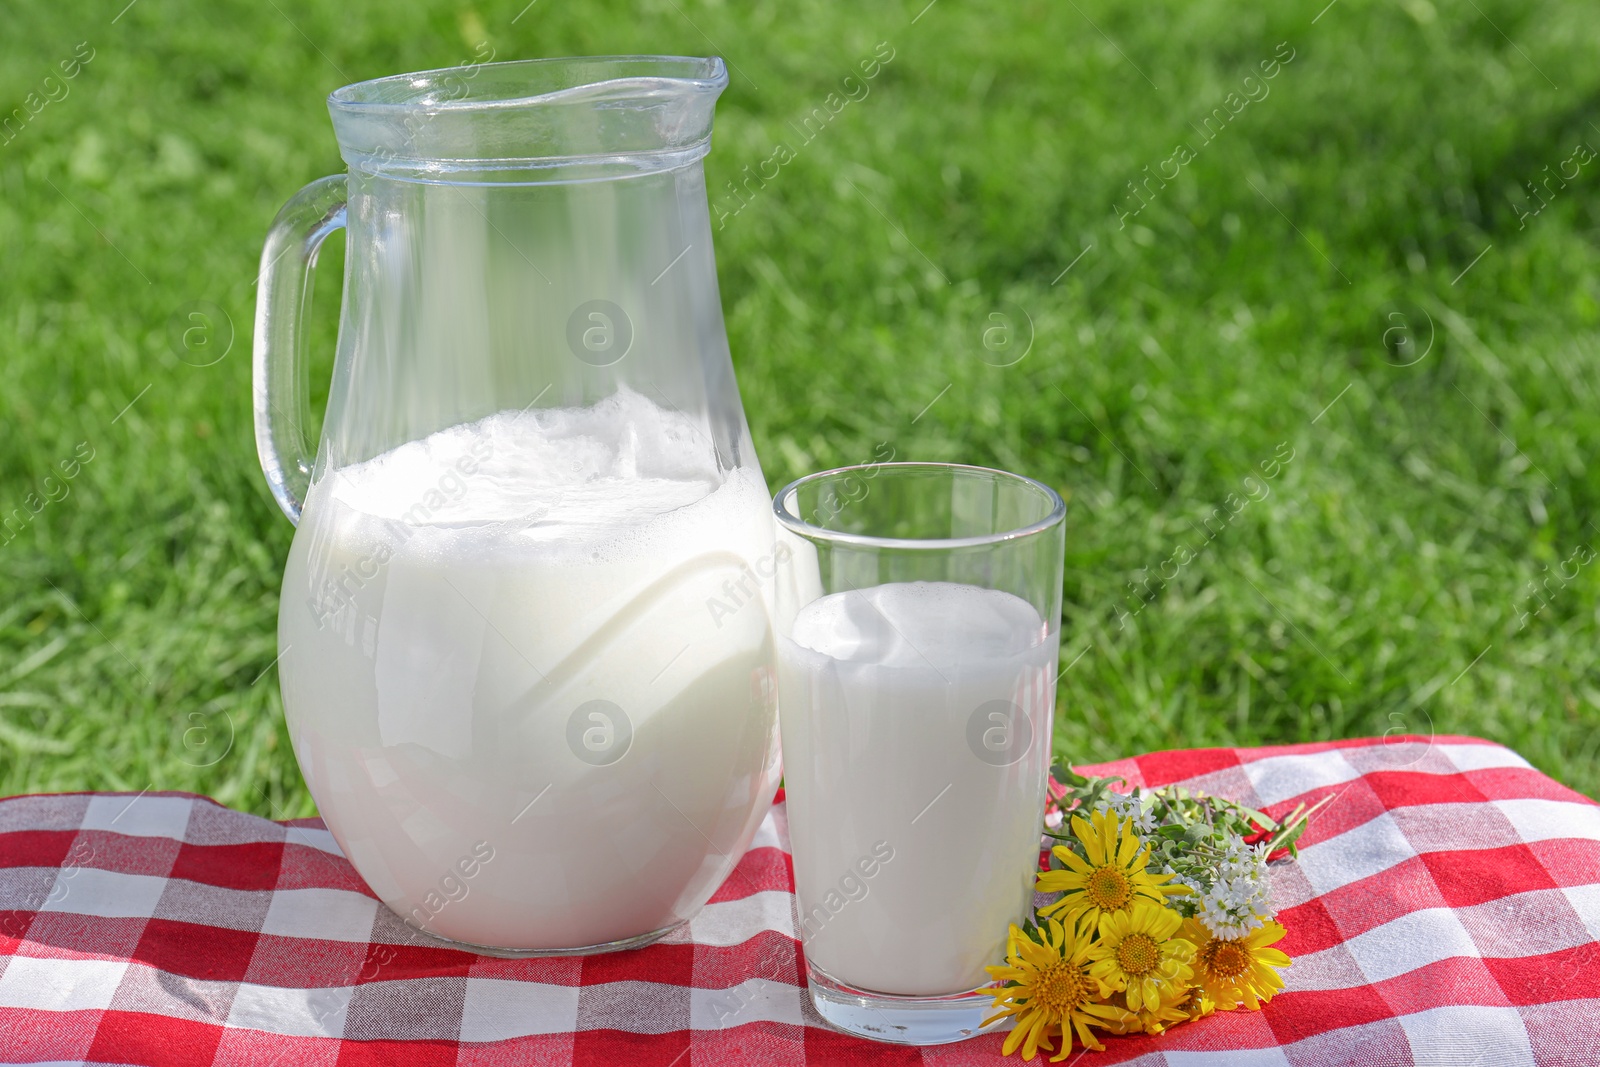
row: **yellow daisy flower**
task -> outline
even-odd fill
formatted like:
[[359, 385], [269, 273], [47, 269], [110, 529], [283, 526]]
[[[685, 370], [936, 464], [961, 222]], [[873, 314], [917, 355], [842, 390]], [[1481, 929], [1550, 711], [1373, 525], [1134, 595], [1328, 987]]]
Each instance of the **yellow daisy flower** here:
[[1230, 1010], [1242, 1004], [1251, 1010], [1257, 1010], [1285, 985], [1276, 970], [1290, 965], [1290, 956], [1270, 946], [1285, 937], [1286, 929], [1275, 920], [1264, 920], [1262, 926], [1237, 939], [1217, 939], [1196, 917], [1183, 921], [1183, 936], [1195, 943], [1194, 981], [1218, 1010]]
[[985, 968], [994, 979], [1006, 984], [990, 991], [999, 1012], [983, 1022], [985, 1026], [1010, 1016], [1016, 1023], [1002, 1046], [1002, 1055], [1009, 1055], [1021, 1045], [1023, 1060], [1031, 1060], [1038, 1048], [1054, 1049], [1052, 1037], [1059, 1033], [1063, 1045], [1051, 1062], [1063, 1061], [1073, 1046], [1072, 1028], [1085, 1048], [1104, 1049], [1088, 1028], [1122, 1020], [1127, 1012], [1097, 1002], [1098, 984], [1087, 974], [1086, 959], [1090, 946], [1087, 931], [1050, 919], [1040, 929], [1037, 941], [1014, 925], [1010, 929], [1006, 964]]
[[1183, 921], [1177, 912], [1144, 899], [1136, 899], [1129, 910], [1103, 913], [1099, 920], [1098, 939], [1088, 951], [1089, 972], [1106, 990], [1122, 991], [1131, 1012], [1148, 1011], [1159, 1015], [1164, 1008], [1175, 1006], [1189, 995], [1196, 947], [1192, 943], [1177, 936]]
[[1214, 1001], [1205, 991], [1201, 984], [1192, 986], [1189, 995], [1178, 1007], [1189, 1020], [1196, 1020], [1210, 1015], [1217, 1009]]
[[1133, 831], [1132, 817], [1120, 824], [1114, 812], [1095, 812], [1087, 820], [1075, 814], [1071, 821], [1073, 833], [1084, 846], [1088, 861], [1064, 846], [1057, 846], [1051, 851], [1066, 869], [1039, 873], [1036, 888], [1043, 893], [1064, 892], [1065, 896], [1040, 911], [1041, 915], [1059, 915], [1069, 922], [1086, 916], [1093, 929], [1105, 913], [1127, 910], [1138, 897], [1164, 905], [1167, 896], [1190, 892], [1184, 885], [1166, 885], [1174, 875], [1155, 875], [1148, 872], [1149, 850]]

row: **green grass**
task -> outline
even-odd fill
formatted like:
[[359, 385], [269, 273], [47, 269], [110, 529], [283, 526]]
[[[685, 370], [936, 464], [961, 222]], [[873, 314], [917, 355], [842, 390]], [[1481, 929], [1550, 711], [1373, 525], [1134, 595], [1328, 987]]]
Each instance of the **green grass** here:
[[[341, 168], [322, 98], [345, 81], [463, 61], [486, 38], [500, 58], [631, 51], [724, 54], [735, 66], [707, 166], [714, 197], [786, 142], [796, 156], [717, 233], [723, 303], [747, 411], [771, 484], [823, 466], [871, 459], [884, 441], [902, 458], [957, 459], [1028, 472], [1070, 496], [1058, 749], [1084, 761], [1167, 747], [1309, 740], [1397, 731], [1473, 733], [1507, 743], [1568, 785], [1600, 794], [1600, 567], [1588, 566], [1600, 480], [1587, 463], [1600, 444], [1600, 291], [1595, 158], [1524, 221], [1525, 185], [1558, 170], [1580, 141], [1600, 149], [1600, 31], [1581, 0], [1343, 0], [1248, 8], [1217, 2], [941, 3], [884, 6], [664, 3], [447, 6], [144, 1], [123, 13], [13, 4], [0, 37], [0, 109], [18, 106], [85, 40], [93, 60], [0, 151], [0, 510], [10, 516], [83, 441], [94, 456], [0, 552], [0, 791], [190, 789], [263, 814], [312, 810], [287, 744], [273, 665], [278, 582], [292, 531], [267, 496], [250, 436], [248, 359], [256, 261], [269, 219], [301, 184]], [[168, 318], [202, 299], [224, 308], [237, 336], [227, 357], [200, 368], [177, 359]], [[794, 128], [882, 41], [895, 52], [869, 89], [803, 145]], [[1295, 57], [1206, 145], [1199, 126], [1283, 41]], [[1123, 229], [1115, 212], [1137, 206], [1126, 184], [1173, 157], [1182, 142], [1194, 155]], [[1033, 337], [1025, 359], [1007, 368], [982, 343], [997, 311]], [[331, 352], [340, 255], [332, 249], [321, 272], [314, 350]]]

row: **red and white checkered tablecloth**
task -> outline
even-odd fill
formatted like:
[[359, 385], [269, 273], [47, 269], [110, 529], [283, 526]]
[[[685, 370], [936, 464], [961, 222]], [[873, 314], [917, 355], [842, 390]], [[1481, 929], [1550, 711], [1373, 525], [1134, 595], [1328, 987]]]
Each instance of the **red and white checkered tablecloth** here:
[[[1000, 1062], [998, 1035], [925, 1050], [879, 1045], [828, 1030], [808, 1005], [795, 928], [784, 806], [775, 804], [748, 854], [701, 914], [677, 936], [641, 950], [583, 959], [508, 961], [423, 945], [369, 893], [319, 822], [275, 823], [186, 794], [25, 796], [0, 801], [0, 1062], [151, 1065], [566, 1064], [662, 1065], [971, 1064]], [[1107, 1038], [1108, 1052], [1077, 1062], [1171, 1067], [1600, 1065], [1600, 807], [1537, 772], [1511, 750], [1469, 737], [1164, 752], [1088, 769], [1155, 786], [1176, 781], [1274, 811], [1332, 794], [1338, 798], [1308, 827], [1300, 862], [1275, 866], [1273, 892], [1289, 934], [1281, 946], [1295, 958], [1285, 990], [1260, 1013], [1223, 1013], [1157, 1037]]]

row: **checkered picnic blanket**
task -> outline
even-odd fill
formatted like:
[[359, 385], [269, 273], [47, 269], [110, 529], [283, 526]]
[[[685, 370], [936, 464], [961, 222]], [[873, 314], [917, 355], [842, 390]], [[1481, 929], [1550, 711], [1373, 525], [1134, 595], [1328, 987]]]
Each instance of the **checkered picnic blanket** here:
[[[1000, 1035], [924, 1050], [876, 1044], [829, 1030], [808, 1005], [796, 932], [784, 805], [775, 803], [746, 857], [698, 917], [667, 941], [636, 951], [579, 959], [505, 961], [423, 944], [365, 888], [320, 822], [274, 823], [186, 794], [24, 796], [0, 801], [0, 1062], [168, 1065], [523, 1064], [772, 1064], [970, 1064], [999, 1062]], [[1260, 1013], [1226, 1012], [1156, 1037], [1107, 1038], [1108, 1052], [1080, 1063], [1226, 1067], [1265, 1065], [1600, 1065], [1600, 807], [1537, 772], [1511, 750], [1476, 739], [1451, 737], [1157, 753], [1084, 770], [1125, 775], [1131, 784], [1182, 783], [1270, 810], [1336, 795], [1305, 833], [1300, 862], [1275, 866], [1273, 892], [1289, 934], [1280, 946], [1295, 957], [1284, 991]]]

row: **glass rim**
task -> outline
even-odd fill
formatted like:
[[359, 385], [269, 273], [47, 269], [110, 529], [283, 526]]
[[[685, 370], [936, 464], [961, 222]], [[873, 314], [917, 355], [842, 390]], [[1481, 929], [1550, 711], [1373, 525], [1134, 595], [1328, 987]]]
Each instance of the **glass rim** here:
[[[876, 548], [937, 550], [986, 546], [1019, 540], [1045, 532], [1064, 520], [1066, 504], [1058, 492], [1038, 480], [1013, 472], [970, 464], [933, 461], [899, 461], [893, 462], [855, 464], [811, 473], [792, 481], [775, 495], [773, 505], [775, 517], [788, 531], [812, 539]], [[977, 473], [998, 477], [1001, 481], [1035, 489], [1052, 505], [1046, 517], [1027, 525], [976, 537], [954, 538], [893, 538], [834, 530], [808, 522], [789, 511], [788, 501], [804, 486], [829, 478], [865, 470], [907, 470], [916, 468], [935, 471]]]

